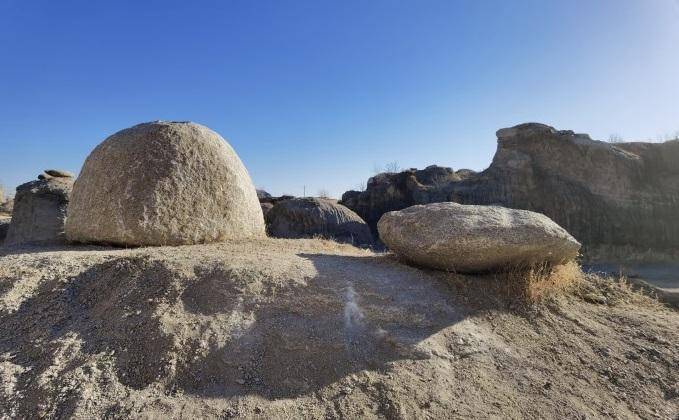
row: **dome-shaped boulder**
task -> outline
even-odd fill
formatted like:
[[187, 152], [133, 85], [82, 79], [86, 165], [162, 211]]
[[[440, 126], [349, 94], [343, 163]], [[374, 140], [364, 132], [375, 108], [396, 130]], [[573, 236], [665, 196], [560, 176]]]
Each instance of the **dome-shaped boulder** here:
[[253, 184], [244, 166], [233, 149], [221, 136], [204, 126], [188, 122], [158, 122], [140, 124], [112, 135], [94, 149], [86, 160], [73, 188], [66, 226], [66, 236], [70, 241], [104, 243], [133, 246], [174, 245], [218, 242], [226, 240], [265, 237], [265, 231], [262, 213]]
[[356, 245], [371, 245], [372, 237], [369, 227], [356, 213], [332, 200], [320, 198], [293, 198], [277, 202], [266, 214], [267, 230], [271, 236], [285, 238], [305, 238], [318, 236]]

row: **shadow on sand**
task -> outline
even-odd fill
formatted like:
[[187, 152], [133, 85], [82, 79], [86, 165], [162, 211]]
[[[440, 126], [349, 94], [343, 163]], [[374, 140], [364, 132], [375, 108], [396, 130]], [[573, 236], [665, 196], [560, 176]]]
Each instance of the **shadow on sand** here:
[[[0, 354], [12, 355], [12, 363], [28, 368], [18, 378], [16, 389], [28, 396], [20, 401], [22, 412], [30, 413], [42, 400], [53, 399], [60, 386], [60, 373], [52, 387], [39, 386], [40, 380], [54, 365], [56, 357], [70, 337], [78, 337], [77, 349], [58, 367], [61, 374], [82, 365], [89, 356], [105, 354], [112, 359], [116, 377], [121, 383], [134, 389], [143, 389], [163, 378], [168, 393], [179, 391], [201, 397], [231, 397], [254, 394], [270, 399], [289, 398], [312, 393], [353, 373], [365, 370], [385, 371], [393, 361], [431, 357], [421, 343], [435, 333], [462, 320], [468, 313], [457, 303], [450, 284], [431, 273], [399, 264], [389, 257], [359, 257], [319, 254], [298, 254], [304, 260], [312, 262], [317, 274], [305, 282], [266, 278], [256, 267], [252, 278], [233, 271], [227, 265], [194, 268], [195, 276], [172, 270], [164, 262], [142, 257], [126, 257], [99, 263], [74, 278], [46, 281], [13, 312], [0, 312]], [[186, 315], [184, 329], [197, 328], [195, 336], [176, 337], [161, 325], [159, 312], [173, 306]], [[222, 340], [201, 349], [200, 330], [223, 328], [234, 318], [251, 320], [243, 329], [234, 329]], [[61, 415], [67, 415], [79, 397], [74, 393], [72, 403], [61, 397]], [[258, 275], [260, 287], [251, 287]]]

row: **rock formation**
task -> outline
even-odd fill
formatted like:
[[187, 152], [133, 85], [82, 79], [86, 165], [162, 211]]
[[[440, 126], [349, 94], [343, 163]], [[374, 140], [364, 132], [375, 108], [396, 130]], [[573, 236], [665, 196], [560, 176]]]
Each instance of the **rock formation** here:
[[374, 229], [382, 214], [417, 204], [450, 201], [466, 204], [495, 204], [543, 213], [563, 227], [586, 246], [607, 245], [619, 246], [630, 245], [648, 249], [679, 248], [679, 163], [679, 140], [660, 143], [627, 143], [613, 144], [592, 140], [589, 136], [534, 123], [529, 123], [497, 131], [498, 149], [490, 167], [483, 172], [461, 171], [432, 166], [420, 171], [412, 169], [396, 174], [380, 174], [370, 179], [365, 192], [350, 191], [344, 194], [341, 202], [356, 212]]
[[264, 217], [266, 217], [266, 215], [274, 206], [275, 205], [269, 202], [261, 202], [260, 205]]
[[265, 236], [264, 220], [254, 187], [245, 168], [233, 149], [216, 133], [206, 127], [188, 122], [158, 122], [140, 124], [121, 131], [108, 138], [89, 155], [74, 186], [66, 229], [67, 239], [78, 242], [92, 242], [134, 246], [191, 244], [217, 242], [229, 239], [257, 238]]
[[319, 236], [357, 245], [368, 245], [372, 243], [372, 236], [368, 225], [354, 212], [330, 199], [314, 198], [294, 198], [277, 202], [266, 214], [267, 231], [271, 236], [285, 238], [301, 238]]
[[50, 176], [53, 177], [74, 178], [76, 178], [74, 174], [68, 171], [55, 169], [49, 169], [44, 171], [45, 174]]
[[257, 196], [260, 201], [272, 198], [272, 195], [266, 191], [262, 189], [256, 189]]
[[7, 215], [11, 216], [11, 214], [13, 211], [14, 203], [14, 199], [12, 198], [7, 198], [4, 202], [0, 203], [0, 215]]
[[0, 216], [0, 245], [2, 245], [7, 235], [8, 230], [11, 223], [11, 218]]
[[400, 211], [389, 212], [383, 215], [378, 224], [380, 238], [390, 249], [407, 260], [421, 266], [437, 269], [469, 273], [493, 271], [504, 271], [517, 267], [523, 267], [546, 263], [551, 264], [561, 264], [573, 259], [577, 256], [580, 245], [571, 235], [547, 217], [538, 213], [495, 206], [462, 205], [450, 202], [412, 206]]
[[42, 179], [26, 183], [17, 187], [11, 222], [8, 229], [4, 245], [14, 245], [32, 243], [39, 244], [58, 243], [64, 241], [64, 223], [66, 216], [73, 179], [68, 177]]

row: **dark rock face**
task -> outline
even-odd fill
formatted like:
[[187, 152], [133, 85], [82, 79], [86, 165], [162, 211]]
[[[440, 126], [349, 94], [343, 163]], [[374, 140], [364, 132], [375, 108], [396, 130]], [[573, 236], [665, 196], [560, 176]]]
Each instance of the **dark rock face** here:
[[276, 197], [273, 196], [267, 193], [267, 195], [258, 195], [259, 200], [260, 204], [270, 204], [274, 205], [279, 202], [282, 201], [289, 200], [295, 198], [294, 196], [288, 195], [284, 195]]
[[369, 179], [365, 191], [361, 192], [355, 191], [349, 191], [343, 194], [340, 203], [353, 210], [368, 223], [374, 233], [376, 233], [376, 224], [385, 212], [398, 210], [418, 204], [450, 201], [450, 187], [463, 180], [457, 173], [450, 168], [433, 165], [421, 170], [411, 169], [398, 173], [381, 173]]
[[0, 245], [3, 243], [7, 235], [7, 234], [11, 220], [12, 219], [8, 218], [2, 217], [4, 218], [0, 218]]
[[271, 194], [264, 190], [260, 189], [256, 189], [257, 196], [260, 201], [272, 198]]
[[28, 182], [17, 187], [12, 218], [4, 245], [14, 245], [28, 243], [58, 243], [64, 241], [64, 223], [66, 216], [69, 198], [73, 183], [73, 179], [68, 177], [61, 177]]
[[283, 238], [303, 238], [320, 236], [340, 242], [351, 243], [357, 245], [370, 245], [373, 241], [369, 227], [357, 214], [332, 200], [317, 198], [293, 198], [277, 202], [266, 214], [265, 218], [268, 232], [271, 236]]
[[269, 202], [261, 202], [260, 205], [264, 216], [266, 217], [266, 215], [273, 207], [275, 205]]
[[75, 178], [74, 174], [68, 171], [56, 169], [48, 169], [44, 171], [44, 173], [52, 177], [54, 177]]
[[364, 218], [373, 229], [383, 213], [417, 204], [451, 201], [467, 204], [495, 204], [543, 213], [568, 230], [574, 237], [587, 246], [604, 245], [630, 245], [656, 249], [679, 248], [679, 140], [660, 143], [631, 143], [611, 144], [593, 140], [587, 135], [564, 130], [560, 131], [543, 124], [529, 123], [497, 131], [498, 149], [490, 167], [483, 172], [463, 171], [454, 172], [448, 168], [430, 167], [422, 171], [410, 170], [395, 174], [380, 174], [370, 180], [365, 192], [350, 191], [344, 194], [341, 202]]

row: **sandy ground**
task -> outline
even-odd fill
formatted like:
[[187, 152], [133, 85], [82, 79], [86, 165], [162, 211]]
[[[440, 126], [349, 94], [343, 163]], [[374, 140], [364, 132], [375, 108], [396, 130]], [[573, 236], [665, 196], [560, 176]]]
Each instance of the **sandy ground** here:
[[255, 242], [126, 250], [90, 247], [0, 248], [0, 418], [495, 418], [622, 418], [673, 419], [679, 417], [679, 312], [667, 308], [615, 281], [588, 276], [571, 292], [529, 307], [503, 294], [501, 280], [492, 276], [473, 277], [416, 269], [399, 263], [395, 258], [325, 241], [271, 239]]

